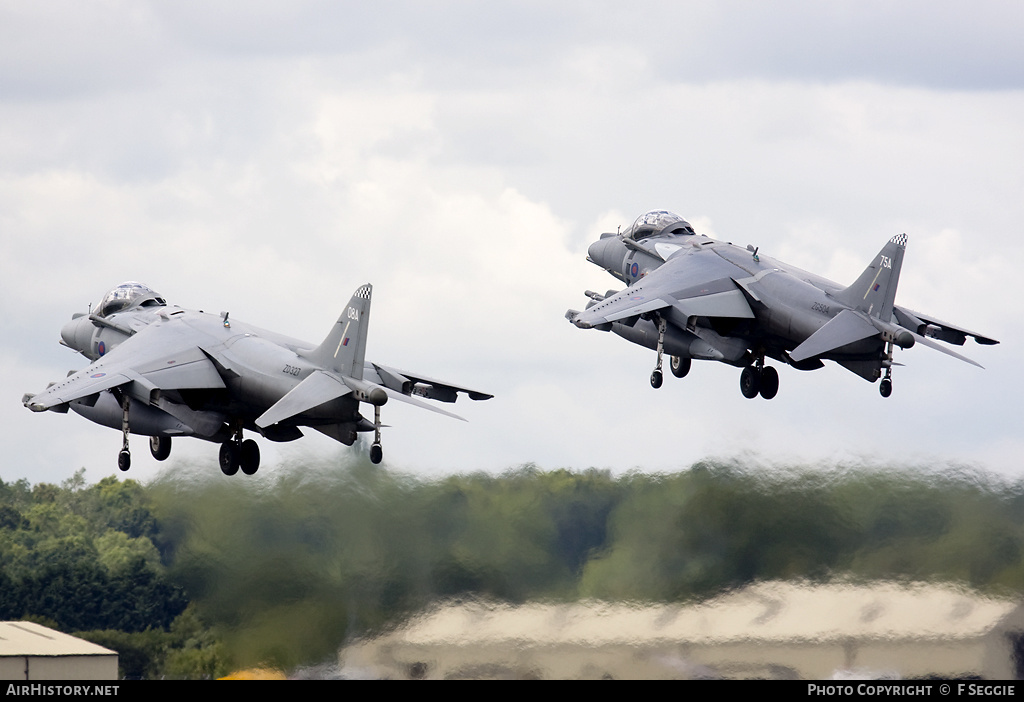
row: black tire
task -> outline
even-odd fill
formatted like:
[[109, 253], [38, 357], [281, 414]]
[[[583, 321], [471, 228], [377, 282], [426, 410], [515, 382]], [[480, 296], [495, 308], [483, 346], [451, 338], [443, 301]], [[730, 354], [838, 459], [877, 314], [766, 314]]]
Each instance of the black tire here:
[[247, 439], [241, 445], [239, 455], [239, 462], [242, 472], [247, 475], [252, 475], [256, 473], [259, 467], [260, 461], [260, 452], [258, 444], [253, 439]]
[[652, 373], [650, 380], [651, 386], [656, 389], [661, 388], [663, 381], [663, 376], [661, 371], [656, 369]]
[[892, 391], [892, 383], [890, 379], [886, 378], [881, 381], [879, 390], [882, 397], [887, 398], [891, 395]]
[[169, 457], [171, 450], [171, 438], [162, 436], [152, 436], [149, 443], [152, 456], [158, 461], [164, 461]]
[[219, 456], [219, 461], [221, 469], [224, 474], [229, 476], [234, 475], [238, 472], [239, 466], [239, 449], [237, 444], [233, 441], [226, 441], [221, 445]]
[[672, 356], [670, 362], [670, 368], [673, 375], [678, 378], [684, 378], [689, 372], [691, 368], [692, 362], [691, 358], [687, 357]]
[[773, 399], [777, 395], [779, 388], [779, 378], [777, 370], [773, 367], [767, 366], [764, 367], [761, 375], [759, 393], [761, 397], [767, 400]]
[[381, 445], [379, 443], [375, 443], [371, 445], [370, 454], [370, 459], [373, 464], [377, 464], [381, 463], [383, 454]]
[[756, 368], [752, 366], [746, 366], [741, 373], [740, 384], [741, 392], [747, 399], [752, 399], [758, 396], [760, 388], [760, 382], [761, 378]]
[[131, 463], [131, 459], [129, 450], [123, 450], [119, 452], [118, 459], [118, 467], [121, 471], [125, 471], [129, 470]]

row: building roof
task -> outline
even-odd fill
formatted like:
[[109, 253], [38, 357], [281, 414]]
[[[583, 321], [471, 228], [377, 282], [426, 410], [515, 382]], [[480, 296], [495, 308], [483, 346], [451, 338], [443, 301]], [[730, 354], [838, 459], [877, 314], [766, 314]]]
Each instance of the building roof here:
[[735, 590], [699, 604], [635, 604], [592, 602], [565, 604], [535, 603], [518, 606], [475, 603], [443, 606], [418, 617], [396, 633], [395, 639], [414, 645], [468, 645], [504, 642], [532, 645], [584, 644], [590, 646], [654, 643], [658, 640], [696, 644], [714, 644], [747, 641], [834, 641], [847, 638], [901, 640], [976, 638], [987, 634], [1020, 605], [1016, 601], [986, 597], [950, 586], [874, 583], [869, 586], [845, 584], [811, 585], [783, 582], [766, 582]]
[[0, 622], [0, 657], [17, 656], [117, 656], [116, 652], [92, 643], [28, 621]]

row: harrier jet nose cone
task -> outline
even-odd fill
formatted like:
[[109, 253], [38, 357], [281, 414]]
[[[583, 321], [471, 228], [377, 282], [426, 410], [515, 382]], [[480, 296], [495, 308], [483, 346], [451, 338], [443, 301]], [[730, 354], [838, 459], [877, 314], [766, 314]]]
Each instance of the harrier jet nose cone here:
[[588, 257], [596, 263], [603, 266], [603, 260], [605, 256], [606, 240], [598, 240], [591, 244], [588, 249]]
[[588, 249], [588, 256], [591, 261], [600, 266], [608, 270], [618, 270], [622, 260], [625, 249], [618, 239], [613, 237], [607, 237], [594, 242]]
[[91, 343], [93, 332], [93, 325], [85, 315], [74, 318], [63, 326], [61, 330], [61, 337], [64, 343], [69, 347], [77, 351], [82, 352], [86, 351]]

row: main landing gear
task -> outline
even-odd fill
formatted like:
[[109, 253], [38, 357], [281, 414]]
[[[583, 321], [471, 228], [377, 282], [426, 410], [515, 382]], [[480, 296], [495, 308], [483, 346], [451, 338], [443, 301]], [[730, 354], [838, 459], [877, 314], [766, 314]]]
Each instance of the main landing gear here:
[[670, 369], [673, 375], [677, 378], [684, 378], [689, 372], [693, 361], [688, 357], [672, 356], [670, 360]]
[[243, 440], [241, 427], [239, 427], [232, 438], [222, 444], [219, 454], [219, 462], [222, 472], [226, 475], [235, 475], [240, 468], [245, 475], [254, 475], [259, 468], [260, 458], [259, 446], [253, 439]]
[[777, 395], [779, 387], [779, 378], [777, 370], [773, 367], [764, 365], [764, 359], [762, 355], [757, 360], [755, 364], [744, 368], [741, 374], [740, 381], [741, 392], [747, 399], [753, 399], [760, 394], [763, 399], [770, 400]]
[[154, 459], [158, 461], [164, 461], [169, 457], [171, 450], [171, 438], [162, 436], [152, 436], [150, 439], [150, 451]]

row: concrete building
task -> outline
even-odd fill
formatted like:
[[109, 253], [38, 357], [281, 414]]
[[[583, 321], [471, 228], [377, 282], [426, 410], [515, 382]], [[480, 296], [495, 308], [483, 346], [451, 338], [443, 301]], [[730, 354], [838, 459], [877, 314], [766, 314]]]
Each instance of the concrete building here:
[[723, 677], [727, 678], [940, 677], [1015, 678], [1024, 674], [1024, 609], [1018, 601], [987, 597], [951, 586], [880, 583], [813, 585], [767, 581], [696, 604], [641, 604], [590, 602], [567, 604], [529, 604], [517, 607], [476, 602], [440, 606], [417, 617], [395, 631], [345, 648], [341, 653], [342, 668], [394, 678], [526, 678], [571, 679], [588, 678], [641, 679]]
[[15, 680], [34, 681], [59, 680], [116, 680], [118, 676], [118, 653], [97, 645], [31, 622], [19, 621], [15, 622], [0, 622], [0, 680], [11, 681]]

